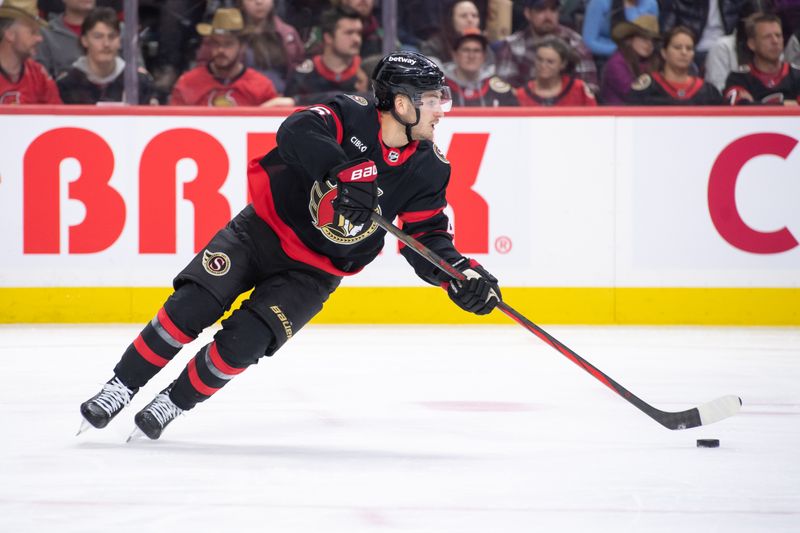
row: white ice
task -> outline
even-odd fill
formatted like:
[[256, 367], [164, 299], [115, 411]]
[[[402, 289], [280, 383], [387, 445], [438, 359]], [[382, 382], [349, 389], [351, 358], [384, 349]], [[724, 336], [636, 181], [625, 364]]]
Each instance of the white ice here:
[[[133, 427], [133, 414], [179, 373], [190, 356], [211, 337], [203, 335], [143, 389], [128, 408], [105, 429], [74, 436], [80, 424], [78, 404], [98, 391], [124, 349], [140, 331], [138, 326], [0, 326], [0, 532], [148, 533], [153, 532], [278, 532], [282, 533], [423, 532], [494, 533], [541, 532], [800, 532], [800, 328], [547, 327], [551, 333], [632, 392], [662, 410], [684, 410], [723, 395], [738, 394], [745, 402], [740, 414], [707, 427], [675, 432], [663, 428], [520, 326], [451, 327], [447, 326], [307, 326], [277, 355], [249, 369], [211, 399], [172, 423], [159, 441], [124, 442]], [[720, 438], [719, 449], [697, 449], [697, 438]]]

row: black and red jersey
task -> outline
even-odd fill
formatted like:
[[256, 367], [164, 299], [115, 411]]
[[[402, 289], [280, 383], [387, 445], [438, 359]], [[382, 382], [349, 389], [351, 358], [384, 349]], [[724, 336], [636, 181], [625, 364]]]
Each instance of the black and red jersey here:
[[359, 56], [354, 57], [350, 66], [342, 72], [335, 72], [326, 66], [321, 55], [316, 55], [300, 64], [290, 75], [286, 85], [285, 96], [293, 97], [298, 105], [305, 105], [318, 102], [329, 98], [337, 94], [346, 93], [355, 93], [359, 91], [359, 80], [366, 89], [366, 76], [361, 69], [361, 60]]
[[[339, 276], [354, 274], [374, 259], [383, 247], [385, 231], [372, 222], [356, 226], [334, 214], [332, 204], [337, 192], [335, 178], [328, 175], [329, 170], [348, 161], [364, 157], [373, 160], [378, 168], [379, 212], [390, 221], [399, 216], [404, 230], [451, 262], [462, 257], [453, 246], [448, 219], [444, 212], [446, 205], [445, 194], [450, 175], [450, 164], [431, 141], [414, 141], [401, 148], [389, 148], [382, 142], [380, 114], [372, 102], [358, 95], [339, 95], [325, 104], [319, 104], [297, 111], [284, 121], [277, 133], [277, 146], [262, 159], [250, 162], [248, 177], [251, 196], [257, 214], [270, 225], [280, 239], [282, 248], [292, 258]], [[403, 254], [423, 280], [438, 284], [437, 269], [406, 248]]]
[[519, 103], [510, 84], [495, 76], [481, 80], [476, 84], [468, 84], [462, 83], [453, 78], [446, 77], [446, 84], [450, 87], [454, 106], [479, 107], [518, 106]]
[[784, 62], [778, 72], [771, 74], [760, 71], [752, 64], [743, 66], [737, 71], [730, 73], [726, 81], [724, 93], [725, 99], [733, 105], [742, 104], [764, 104], [781, 105], [788, 100], [794, 100], [800, 102], [800, 70]]
[[686, 82], [681, 83], [669, 82], [659, 71], [649, 74], [643, 74], [633, 82], [626, 100], [628, 104], [653, 106], [658, 105], [684, 105], [688, 106], [711, 105], [721, 105], [725, 103], [717, 88], [698, 77], [690, 76]]
[[560, 93], [552, 97], [543, 97], [536, 94], [536, 80], [532, 80], [516, 90], [516, 95], [519, 101], [519, 106], [597, 106], [597, 102], [592, 92], [583, 80], [577, 78], [571, 75], [562, 75], [562, 89]]

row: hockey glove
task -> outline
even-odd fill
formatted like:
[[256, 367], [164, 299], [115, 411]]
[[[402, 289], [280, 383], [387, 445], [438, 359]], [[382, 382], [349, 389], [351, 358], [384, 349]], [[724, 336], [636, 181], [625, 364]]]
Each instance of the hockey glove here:
[[333, 207], [336, 214], [340, 215], [355, 225], [365, 224], [369, 220], [370, 214], [378, 207], [377, 169], [374, 161], [364, 158], [360, 158], [338, 166], [330, 171], [330, 175], [336, 179], [338, 192], [333, 202]]
[[498, 284], [498, 280], [473, 259], [463, 258], [452, 265], [468, 278], [461, 281], [453, 280], [444, 284], [448, 292], [448, 296], [462, 309], [480, 315], [488, 314], [496, 307], [502, 297]]

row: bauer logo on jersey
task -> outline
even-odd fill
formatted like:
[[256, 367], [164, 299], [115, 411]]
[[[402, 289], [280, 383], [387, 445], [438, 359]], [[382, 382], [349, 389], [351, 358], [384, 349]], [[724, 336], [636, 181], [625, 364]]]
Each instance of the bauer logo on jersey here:
[[[355, 225], [343, 217], [334, 213], [333, 202], [337, 195], [336, 185], [326, 180], [324, 184], [317, 182], [312, 186], [309, 208], [315, 227], [329, 240], [338, 244], [349, 245], [356, 244], [374, 233], [379, 226], [372, 221], [367, 228], [363, 224]], [[381, 213], [380, 206], [375, 211]], [[383, 193], [379, 188], [378, 195]]]
[[229, 258], [225, 253], [219, 252], [212, 252], [208, 250], [204, 250], [203, 257], [203, 261], [202, 259], [204, 269], [210, 274], [214, 276], [223, 276], [230, 270], [231, 262]]

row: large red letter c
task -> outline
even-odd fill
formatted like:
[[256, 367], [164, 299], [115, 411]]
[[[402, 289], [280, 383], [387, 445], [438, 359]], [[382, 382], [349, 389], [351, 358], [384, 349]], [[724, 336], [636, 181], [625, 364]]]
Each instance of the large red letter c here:
[[724, 148], [715, 161], [709, 178], [708, 197], [709, 211], [713, 224], [722, 237], [733, 246], [748, 252], [763, 254], [773, 254], [787, 251], [797, 246], [798, 242], [786, 226], [773, 232], [764, 232], [756, 230], [747, 225], [738, 212], [735, 199], [735, 191], [737, 179], [742, 168], [749, 160], [761, 155], [774, 155], [786, 159], [799, 141], [786, 135], [771, 133], [761, 133], [743, 137], [734, 141]]

